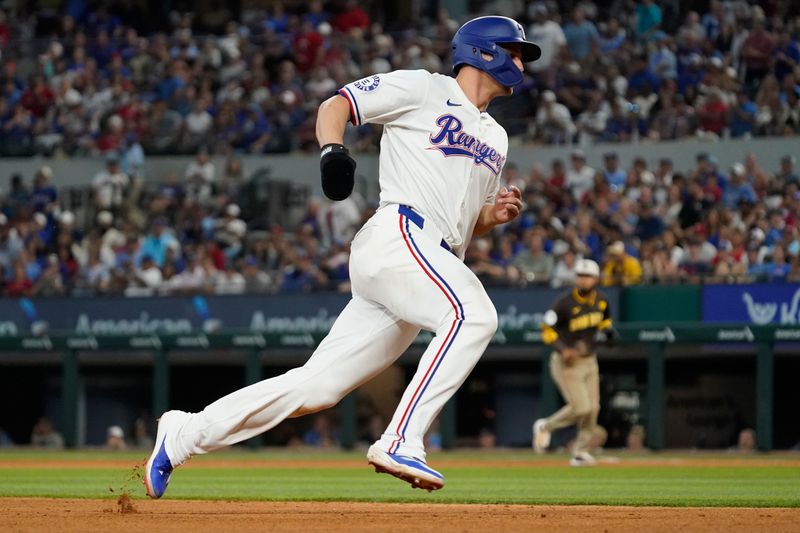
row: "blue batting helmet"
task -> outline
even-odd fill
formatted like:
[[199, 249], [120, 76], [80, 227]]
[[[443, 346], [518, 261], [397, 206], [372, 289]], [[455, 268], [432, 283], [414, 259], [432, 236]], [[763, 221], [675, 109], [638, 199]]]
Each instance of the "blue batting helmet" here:
[[[470, 20], [458, 29], [451, 42], [454, 72], [462, 65], [470, 65], [486, 72], [502, 85], [508, 87], [519, 85], [523, 80], [523, 76], [508, 53], [501, 45], [520, 44], [523, 62], [536, 61], [542, 54], [539, 46], [526, 40], [524, 29], [520, 24], [511, 18], [499, 16], [486, 16]], [[482, 54], [491, 55], [491, 60], [485, 60]]]

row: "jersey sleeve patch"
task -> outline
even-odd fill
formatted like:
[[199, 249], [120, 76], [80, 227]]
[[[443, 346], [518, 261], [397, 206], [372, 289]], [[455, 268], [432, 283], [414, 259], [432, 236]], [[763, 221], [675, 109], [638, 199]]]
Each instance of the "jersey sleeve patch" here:
[[357, 81], [352, 84], [358, 90], [364, 92], [371, 92], [377, 89], [380, 83], [380, 76], [377, 75], [373, 75]]

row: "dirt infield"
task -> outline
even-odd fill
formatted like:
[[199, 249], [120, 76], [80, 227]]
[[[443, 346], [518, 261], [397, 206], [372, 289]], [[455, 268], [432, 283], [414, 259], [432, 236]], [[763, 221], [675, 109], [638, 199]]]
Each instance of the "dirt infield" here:
[[[518, 505], [321, 502], [214, 501], [164, 499], [157, 501], [129, 498], [118, 490], [109, 488], [118, 499], [0, 498], [0, 532], [56, 530], [60, 533], [83, 532], [165, 532], [194, 533], [227, 531], [314, 532], [355, 532], [422, 531], [498, 533], [524, 531], [659, 532], [688, 531], [728, 533], [732, 531], [800, 532], [800, 508], [738, 508]], [[800, 468], [800, 459], [796, 455], [668, 457], [655, 454], [620, 458], [603, 457], [604, 464], [613, 469], [618, 466], [675, 467], [767, 467]], [[256, 469], [304, 468], [335, 469], [365, 468], [364, 460], [348, 456], [340, 458], [321, 455], [315, 458], [283, 456], [269, 460], [261, 456], [219, 454], [213, 458], [199, 457], [185, 467], [191, 469], [251, 468]], [[107, 456], [98, 459], [20, 456], [0, 460], [0, 469], [112, 469], [133, 473], [119, 490], [132, 490], [139, 496], [141, 488], [134, 475], [142, 469], [131, 469], [138, 461], [131, 455], [124, 459]], [[441, 454], [435, 463], [442, 469], [487, 466], [504, 469], [552, 467], [568, 468], [563, 457], [543, 458], [527, 461], [517, 456], [448, 456]]]
[[133, 531], [194, 533], [227, 531], [316, 532], [453, 531], [507, 532], [518, 531], [669, 532], [683, 530], [695, 532], [752, 531], [800, 531], [800, 509], [686, 508], [568, 506], [478, 505], [281, 502], [160, 501], [127, 501], [121, 505], [112, 500], [81, 500], [11, 498], [0, 500], [0, 531], [25, 532], [56, 530], [60, 533], [83, 532]]

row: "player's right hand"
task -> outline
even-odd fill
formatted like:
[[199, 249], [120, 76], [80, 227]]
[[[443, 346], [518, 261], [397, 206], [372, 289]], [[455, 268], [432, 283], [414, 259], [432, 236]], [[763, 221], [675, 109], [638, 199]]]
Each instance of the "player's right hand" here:
[[349, 197], [354, 187], [354, 176], [357, 162], [352, 158], [344, 145], [336, 143], [330, 143], [323, 146], [321, 150], [320, 168], [321, 174], [321, 183], [324, 194], [331, 200], [340, 201]]
[[514, 185], [509, 188], [502, 187], [498, 192], [495, 201], [494, 211], [495, 219], [498, 224], [503, 224], [511, 221], [517, 217], [520, 213], [522, 208], [521, 191]]

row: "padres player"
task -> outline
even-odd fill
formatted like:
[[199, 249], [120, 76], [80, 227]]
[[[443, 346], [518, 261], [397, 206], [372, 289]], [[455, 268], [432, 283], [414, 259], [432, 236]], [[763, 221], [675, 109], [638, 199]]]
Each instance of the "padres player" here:
[[197, 414], [171, 410], [160, 417], [154, 450], [145, 467], [146, 493], [156, 499], [164, 494], [172, 470], [193, 456], [225, 447], [267, 431], [285, 419], [313, 413], [334, 406], [342, 397], [389, 366], [405, 351], [422, 328], [435, 333], [383, 436], [368, 449], [367, 460], [379, 472], [389, 473], [419, 488], [434, 490], [444, 487], [444, 477], [426, 464], [423, 438], [435, 416], [468, 376], [497, 329], [497, 312], [478, 279], [462, 261], [469, 240], [517, 217], [521, 208], [520, 190], [499, 188], [499, 177], [507, 157], [507, 134], [485, 110], [493, 98], [508, 94], [523, 80], [522, 65], [540, 57], [540, 47], [526, 40], [522, 26], [509, 18], [492, 16], [473, 19], [459, 29], [451, 42], [455, 78], [417, 70], [375, 75], [346, 85], [320, 106], [317, 123], [323, 192], [333, 200], [345, 199], [352, 191], [356, 164], [342, 143], [346, 122], [383, 124], [379, 164], [381, 195], [379, 209], [353, 238], [350, 265], [353, 297], [305, 365], [237, 391], [214, 402]]
[[533, 426], [533, 447], [540, 454], [549, 446], [552, 431], [574, 424], [578, 424], [578, 435], [570, 462], [571, 466], [592, 466], [597, 462], [589, 452], [589, 444], [596, 427], [599, 408], [599, 374], [595, 346], [599, 336], [611, 344], [615, 336], [607, 300], [596, 290], [600, 273], [598, 263], [584, 259], [576, 263], [577, 282], [574, 289], [557, 300], [544, 316], [543, 325], [543, 342], [556, 348], [549, 361], [551, 375], [565, 401], [565, 406], [549, 417], [537, 420]]

